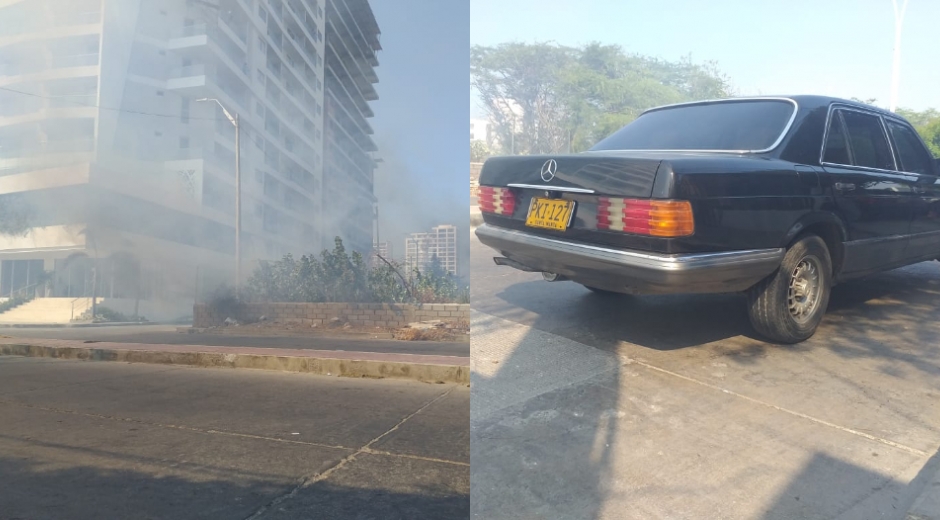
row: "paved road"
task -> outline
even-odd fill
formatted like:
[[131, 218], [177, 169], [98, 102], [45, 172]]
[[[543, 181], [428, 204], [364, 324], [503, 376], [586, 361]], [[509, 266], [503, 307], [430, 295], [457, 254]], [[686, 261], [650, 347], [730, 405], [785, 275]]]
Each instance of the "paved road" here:
[[860, 519], [901, 518], [940, 468], [940, 263], [924, 263], [835, 289], [828, 314], [815, 338], [795, 347], [772, 346], [756, 338], [749, 327], [744, 303], [739, 296], [600, 297], [571, 282], [546, 283], [539, 276], [492, 265], [492, 253], [473, 237], [471, 246], [472, 292], [471, 514], [475, 518], [636, 519], [665, 518]]
[[348, 338], [331, 338], [219, 334], [191, 334], [179, 333], [176, 326], [154, 325], [138, 326], [86, 327], [58, 328], [22, 328], [0, 329], [0, 335], [49, 339], [67, 339], [87, 341], [102, 341], [126, 343], [164, 344], [303, 349], [356, 351], [363, 352], [382, 352], [427, 355], [436, 355], [469, 357], [471, 348], [467, 342], [418, 342]]
[[92, 519], [106, 518], [284, 520], [318, 518], [342, 519], [469, 518], [469, 390], [466, 386], [436, 385], [386, 380], [353, 380], [249, 370], [207, 369], [0, 357], [0, 519]]

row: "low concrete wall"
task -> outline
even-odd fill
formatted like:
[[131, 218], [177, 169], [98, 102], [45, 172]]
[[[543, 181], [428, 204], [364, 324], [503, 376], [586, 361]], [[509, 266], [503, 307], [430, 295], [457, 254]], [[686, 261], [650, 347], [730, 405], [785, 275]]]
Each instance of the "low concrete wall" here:
[[312, 325], [325, 325], [335, 318], [355, 326], [372, 327], [403, 327], [412, 322], [421, 321], [439, 320], [447, 322], [462, 321], [469, 322], [469, 304], [426, 304], [421, 306], [393, 304], [335, 303], [244, 303], [235, 316], [225, 316], [212, 309], [206, 304], [198, 304], [193, 307], [193, 327], [210, 327], [219, 325], [228, 317], [244, 322], [257, 322], [263, 315], [268, 320], [286, 323], [300, 323]]
[[176, 321], [190, 316], [192, 309], [192, 300], [178, 300], [174, 301], [158, 300], [141, 300], [137, 302], [133, 299], [105, 298], [99, 298], [98, 305], [121, 313], [129, 317], [134, 314], [135, 303], [138, 303], [138, 314], [152, 321]]

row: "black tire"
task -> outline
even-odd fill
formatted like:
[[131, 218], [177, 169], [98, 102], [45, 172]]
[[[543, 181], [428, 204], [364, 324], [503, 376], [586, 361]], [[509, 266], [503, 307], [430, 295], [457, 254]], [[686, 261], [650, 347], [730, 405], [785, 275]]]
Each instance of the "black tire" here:
[[[750, 322], [757, 332], [771, 341], [784, 344], [798, 343], [811, 337], [815, 332], [828, 306], [832, 281], [832, 262], [826, 243], [817, 235], [806, 235], [789, 247], [779, 269], [747, 291]], [[816, 271], [815, 293], [812, 292], [813, 269]]]

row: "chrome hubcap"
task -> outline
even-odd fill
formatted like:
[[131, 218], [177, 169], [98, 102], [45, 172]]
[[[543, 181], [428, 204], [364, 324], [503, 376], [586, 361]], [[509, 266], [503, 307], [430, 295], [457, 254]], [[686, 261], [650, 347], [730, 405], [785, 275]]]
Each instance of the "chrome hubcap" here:
[[820, 261], [811, 255], [802, 259], [791, 273], [788, 292], [788, 307], [791, 315], [798, 323], [806, 322], [814, 315], [819, 303], [821, 293], [820, 286]]

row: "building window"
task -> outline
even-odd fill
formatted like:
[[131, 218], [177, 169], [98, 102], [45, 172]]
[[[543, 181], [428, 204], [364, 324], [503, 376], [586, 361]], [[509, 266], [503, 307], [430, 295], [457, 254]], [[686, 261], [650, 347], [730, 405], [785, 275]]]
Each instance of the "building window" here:
[[164, 96], [164, 91], [160, 90], [157, 90], [156, 93], [157, 96], [162, 97]]
[[257, 73], [257, 81], [263, 85], [265, 84], [265, 76], [262, 70], [258, 68]]
[[181, 100], [181, 110], [180, 119], [181, 123], [185, 124], [189, 123], [190, 116], [189, 112], [190, 108], [190, 100], [185, 98]]
[[154, 134], [155, 137], [161, 137], [163, 135], [162, 132], [159, 131], [155, 131]]
[[261, 19], [265, 21], [267, 21], [267, 13], [265, 9], [261, 6], [259, 6], [258, 10], [258, 14]]
[[188, 149], [190, 146], [190, 141], [188, 137], [181, 137], [179, 141], [179, 148], [182, 149]]

